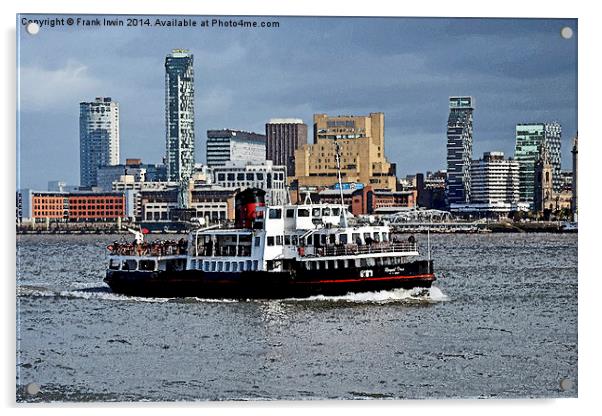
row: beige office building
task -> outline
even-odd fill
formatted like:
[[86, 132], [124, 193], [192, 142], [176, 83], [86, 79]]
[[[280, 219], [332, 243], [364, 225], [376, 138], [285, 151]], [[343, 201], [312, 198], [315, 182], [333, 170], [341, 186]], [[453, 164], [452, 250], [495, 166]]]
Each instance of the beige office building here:
[[371, 186], [375, 189], [386, 189], [392, 191], [396, 189], [396, 179], [394, 169], [386, 159], [384, 153], [384, 113], [370, 113], [370, 116], [340, 116], [330, 117], [325, 114], [314, 114], [314, 143], [303, 145], [295, 151], [296, 175], [299, 187], [328, 187], [337, 183], [336, 154], [335, 142], [339, 144], [340, 148], [342, 182], [361, 183]]

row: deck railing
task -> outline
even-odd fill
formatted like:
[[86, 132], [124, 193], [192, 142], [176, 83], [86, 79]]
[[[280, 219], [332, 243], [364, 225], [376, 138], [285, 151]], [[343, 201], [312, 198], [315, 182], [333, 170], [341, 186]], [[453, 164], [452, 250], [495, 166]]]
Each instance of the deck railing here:
[[158, 242], [137, 244], [135, 243], [114, 243], [108, 246], [109, 255], [116, 256], [152, 256], [156, 257], [160, 256], [187, 255], [187, 243], [182, 241], [160, 241]]
[[314, 256], [320, 257], [333, 256], [344, 256], [364, 254], [400, 252], [414, 252], [418, 250], [418, 244], [415, 242], [392, 242], [386, 243], [381, 243], [365, 244], [359, 245], [355, 244], [339, 245], [328, 245], [324, 247], [310, 247], [300, 250], [300, 252], [303, 257]]

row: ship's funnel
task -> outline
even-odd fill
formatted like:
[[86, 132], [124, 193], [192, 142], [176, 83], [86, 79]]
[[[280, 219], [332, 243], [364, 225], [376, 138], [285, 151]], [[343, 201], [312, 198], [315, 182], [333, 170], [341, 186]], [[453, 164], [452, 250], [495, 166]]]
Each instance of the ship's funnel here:
[[257, 188], [248, 188], [238, 193], [235, 198], [235, 221], [236, 227], [243, 228], [253, 228], [253, 223], [256, 219], [263, 218], [263, 211], [258, 212], [257, 207], [265, 207], [265, 191]]

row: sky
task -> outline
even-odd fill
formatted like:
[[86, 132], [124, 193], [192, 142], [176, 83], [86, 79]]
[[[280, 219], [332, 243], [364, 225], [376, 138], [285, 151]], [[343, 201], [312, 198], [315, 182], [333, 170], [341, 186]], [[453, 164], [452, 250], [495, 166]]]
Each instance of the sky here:
[[[558, 121], [562, 126], [562, 169], [571, 169], [570, 143], [577, 131], [577, 19], [504, 19], [273, 17], [244, 17], [251, 21], [279, 22], [279, 28], [206, 28], [42, 26], [37, 36], [27, 34], [20, 18], [78, 17], [65, 15], [21, 15], [17, 22], [18, 107], [17, 188], [46, 189], [48, 180], [60, 180], [79, 185], [79, 102], [109, 95], [120, 104], [121, 163], [127, 158], [142, 158], [145, 163], [160, 163], [165, 153], [165, 124], [164, 59], [175, 48], [187, 48], [194, 55], [196, 162], [205, 162], [206, 130], [228, 128], [264, 133], [269, 118], [302, 118], [311, 129], [313, 113], [367, 115], [371, 112], [385, 112], [386, 157], [397, 164], [397, 176], [446, 168], [446, 127], [449, 95], [474, 96], [473, 159], [480, 158], [485, 151], [503, 151], [507, 157], [514, 154], [516, 123]], [[575, 36], [565, 40], [559, 33], [564, 26], [572, 27]], [[197, 22], [215, 17], [194, 17]], [[158, 16], [149, 16], [152, 25]]]

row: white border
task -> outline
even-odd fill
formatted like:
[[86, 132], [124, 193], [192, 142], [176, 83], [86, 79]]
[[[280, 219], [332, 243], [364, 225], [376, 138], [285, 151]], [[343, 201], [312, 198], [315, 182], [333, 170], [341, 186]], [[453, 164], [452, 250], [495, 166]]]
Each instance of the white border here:
[[[427, 411], [455, 415], [505, 414], [519, 412], [554, 414], [580, 414], [599, 407], [596, 402], [600, 380], [600, 320], [599, 296], [602, 292], [600, 283], [602, 272], [594, 268], [597, 226], [594, 208], [598, 199], [598, 176], [594, 170], [601, 151], [602, 134], [596, 122], [600, 111], [600, 74], [599, 41], [602, 37], [598, 12], [593, 6], [567, 1], [526, 2], [522, 0], [506, 0], [502, 2], [470, 1], [436, 1], [402, 2], [393, 6], [390, 1], [372, 0], [364, 2], [313, 0], [291, 2], [236, 0], [225, 3], [188, 0], [125, 0], [115, 1], [24, 0], [2, 3], [3, 53], [2, 75], [3, 107], [1, 123], [4, 129], [3, 144], [4, 189], [6, 200], [2, 205], [3, 233], [1, 252], [5, 273], [1, 274], [4, 315], [2, 322], [3, 345], [2, 364], [2, 403], [11, 413], [16, 410], [14, 402], [15, 349], [14, 246], [15, 128], [15, 13], [78, 13], [279, 15], [418, 16], [467, 17], [550, 17], [579, 18], [579, 132], [580, 136], [579, 173], [580, 202], [579, 265], [579, 399], [543, 400], [507, 400], [469, 401], [465, 400], [372, 402], [276, 402], [181, 404], [128, 405], [128, 410], [156, 414], [168, 412], [197, 412], [211, 409], [212, 414], [229, 414], [233, 411], [244, 410], [254, 414], [290, 414], [323, 413], [340, 410], [357, 414], [372, 410], [387, 414], [395, 414]], [[19, 406], [27, 412], [42, 411], [46, 414], [82, 413], [75, 405]], [[86, 406], [86, 414], [104, 414], [116, 406], [110, 404]]]

